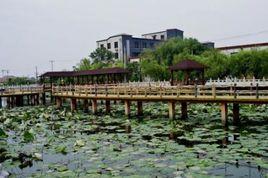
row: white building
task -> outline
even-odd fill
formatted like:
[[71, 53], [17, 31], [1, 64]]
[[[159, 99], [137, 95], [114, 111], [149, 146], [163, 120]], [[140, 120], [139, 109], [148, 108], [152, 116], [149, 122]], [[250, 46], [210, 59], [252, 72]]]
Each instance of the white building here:
[[259, 50], [268, 49], [268, 42], [264, 43], [260, 43], [248, 44], [240, 45], [228, 46], [215, 48], [217, 49], [224, 53], [225, 54], [232, 55], [244, 50], [246, 51], [247, 50]]

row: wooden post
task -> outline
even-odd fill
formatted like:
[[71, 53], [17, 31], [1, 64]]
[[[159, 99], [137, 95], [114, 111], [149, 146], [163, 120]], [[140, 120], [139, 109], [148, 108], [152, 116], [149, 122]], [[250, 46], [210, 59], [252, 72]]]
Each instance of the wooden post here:
[[56, 108], [59, 109], [62, 107], [62, 99], [60, 97], [56, 97]]
[[181, 118], [183, 119], [187, 119], [188, 118], [187, 107], [187, 102], [181, 102]]
[[169, 117], [170, 119], [174, 119], [175, 117], [175, 102], [174, 101], [170, 101], [168, 102], [169, 112]]
[[11, 103], [10, 101], [11, 104], [11, 108], [15, 107], [14, 106], [14, 97], [13, 96], [9, 97], [11, 98]]
[[143, 114], [143, 110], [142, 101], [137, 101], [137, 112], [138, 116], [144, 115]]
[[106, 112], [107, 114], [111, 112], [110, 100], [106, 100], [105, 102]]
[[83, 112], [88, 113], [89, 109], [89, 104], [88, 99], [84, 99], [84, 104], [83, 102], [84, 106], [83, 104], [84, 110], [85, 111]]
[[46, 95], [44, 91], [42, 94], [42, 104], [45, 105], [46, 103]]
[[228, 107], [227, 103], [221, 103], [221, 116], [222, 124], [223, 126], [227, 126], [228, 120]]
[[20, 106], [20, 96], [16, 96], [15, 99], [15, 106]]
[[34, 106], [35, 104], [34, 94], [33, 96], [31, 93], [30, 98], [31, 102], [31, 106]]
[[11, 98], [9, 97], [7, 97], [7, 108], [10, 109], [11, 107]]
[[98, 100], [94, 99], [92, 101], [92, 113], [95, 114], [97, 113], [97, 101]]
[[36, 94], [36, 104], [39, 105], [40, 103], [40, 95], [38, 94]]
[[125, 106], [125, 115], [129, 117], [130, 115], [130, 101], [129, 100], [125, 100], [124, 102]]
[[237, 103], [233, 103], [233, 124], [235, 125], [239, 125], [240, 124], [239, 109], [239, 104]]
[[77, 109], [77, 103], [75, 98], [71, 98], [71, 112], [75, 112]]
[[215, 84], [212, 84], [212, 95], [215, 100], [216, 97], [216, 88]]
[[0, 108], [2, 108], [2, 97], [0, 97]]

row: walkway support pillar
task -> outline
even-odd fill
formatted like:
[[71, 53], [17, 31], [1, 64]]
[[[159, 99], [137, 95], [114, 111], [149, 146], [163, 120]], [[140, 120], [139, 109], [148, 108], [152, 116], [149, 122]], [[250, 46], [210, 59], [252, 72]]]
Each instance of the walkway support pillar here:
[[77, 109], [77, 102], [75, 98], [71, 98], [71, 112], [75, 112]]
[[45, 105], [46, 103], [46, 93], [44, 91], [42, 94], [42, 104]]
[[106, 112], [107, 114], [111, 112], [111, 109], [110, 100], [106, 100], [105, 103]]
[[168, 103], [169, 113], [169, 117], [170, 119], [174, 119], [175, 117], [175, 102], [173, 101], [169, 101]]
[[0, 108], [2, 108], [2, 97], [0, 97]]
[[187, 107], [187, 102], [181, 102], [181, 118], [183, 119], [187, 119], [188, 118]]
[[130, 115], [130, 101], [129, 100], [125, 100], [124, 102], [125, 108], [125, 115], [129, 117]]
[[84, 99], [83, 106], [84, 112], [87, 113], [88, 113], [89, 109], [89, 104], [88, 99]]
[[228, 120], [228, 107], [227, 103], [221, 103], [221, 107], [220, 105], [221, 109], [221, 116], [222, 124], [223, 126], [227, 126]]
[[35, 104], [35, 100], [34, 95], [31, 94], [30, 97], [31, 102], [31, 106], [34, 106]]
[[7, 97], [7, 108], [10, 109], [11, 107], [11, 97]]
[[37, 103], [35, 104], [39, 105], [40, 103], [40, 94], [38, 94], [37, 93], [36, 98]]
[[233, 106], [233, 124], [235, 125], [239, 125], [240, 124], [239, 109], [239, 104], [238, 103], [234, 103]]
[[92, 113], [95, 114], [97, 113], [97, 101], [98, 100], [94, 99], [92, 101]]
[[30, 103], [30, 95], [27, 95], [27, 104], [29, 107]]
[[137, 101], [137, 112], [138, 116], [144, 115], [143, 114], [143, 108], [142, 101]]
[[56, 100], [56, 108], [58, 109], [62, 107], [62, 99], [59, 97], [57, 97]]

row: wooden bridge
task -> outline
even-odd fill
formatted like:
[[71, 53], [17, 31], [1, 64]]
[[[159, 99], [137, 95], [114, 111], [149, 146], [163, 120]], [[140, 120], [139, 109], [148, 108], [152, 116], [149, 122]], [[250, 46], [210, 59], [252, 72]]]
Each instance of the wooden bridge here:
[[5, 98], [7, 99], [7, 107], [9, 108], [17, 106], [23, 106], [25, 100], [27, 101], [27, 105], [37, 105], [39, 104], [41, 99], [43, 98], [44, 100], [44, 93], [43, 86], [15, 86], [11, 87], [6, 87], [0, 88], [0, 109], [2, 106], [2, 99]]
[[98, 100], [104, 100], [105, 104], [106, 112], [109, 113], [111, 109], [111, 101], [119, 100], [124, 102], [125, 108], [125, 113], [128, 117], [130, 114], [130, 108], [131, 102], [137, 102], [137, 114], [142, 116], [142, 106], [143, 102], [168, 102], [169, 116], [171, 119], [175, 118], [175, 103], [181, 103], [181, 118], [183, 119], [187, 118], [187, 107], [189, 103], [220, 103], [222, 123], [225, 125], [227, 124], [228, 108], [228, 104], [232, 104], [233, 118], [234, 124], [238, 124], [240, 122], [239, 115], [239, 104], [268, 104], [268, 86], [258, 86], [258, 84], [244, 87], [235, 85], [216, 87], [215, 85], [209, 86], [200, 85], [188, 86], [164, 86], [147, 84], [149, 85], [136, 86], [125, 84], [119, 84], [117, 85], [82, 85], [60, 86], [55, 86], [49, 89], [45, 86], [19, 87], [9, 87], [0, 89], [0, 103], [2, 103], [2, 98], [7, 98], [7, 107], [23, 106], [26, 100], [28, 105], [37, 105], [41, 103], [45, 104], [45, 93], [50, 91], [52, 96], [56, 99], [56, 103], [57, 107], [61, 107], [64, 99], [70, 99], [71, 103], [71, 110], [73, 111], [77, 110], [77, 100], [83, 100], [84, 110], [88, 112], [89, 106], [89, 100], [91, 100], [93, 114], [97, 112], [97, 108]]
[[258, 85], [249, 87], [237, 87], [236, 85], [228, 87], [202, 86], [163, 86], [140, 86], [132, 87], [134, 86], [106, 85], [84, 85], [82, 86], [58, 86], [52, 88], [52, 94], [56, 99], [57, 107], [61, 107], [63, 99], [67, 98], [71, 99], [71, 110], [74, 111], [77, 109], [77, 100], [84, 100], [84, 110], [88, 112], [89, 104], [88, 100], [91, 100], [93, 113], [97, 113], [97, 100], [105, 100], [106, 112], [110, 112], [110, 100], [120, 100], [124, 101], [125, 107], [125, 113], [128, 117], [130, 114], [130, 106], [131, 102], [137, 102], [137, 109], [138, 115], [142, 115], [142, 102], [156, 102], [161, 101], [168, 102], [169, 108], [169, 116], [172, 120], [175, 116], [175, 102], [181, 103], [181, 118], [183, 119], [187, 118], [187, 103], [220, 103], [222, 122], [225, 126], [227, 122], [228, 109], [227, 104], [233, 104], [233, 118], [234, 124], [238, 124], [240, 122], [239, 115], [239, 104], [268, 104], [268, 92], [267, 87], [259, 87]]

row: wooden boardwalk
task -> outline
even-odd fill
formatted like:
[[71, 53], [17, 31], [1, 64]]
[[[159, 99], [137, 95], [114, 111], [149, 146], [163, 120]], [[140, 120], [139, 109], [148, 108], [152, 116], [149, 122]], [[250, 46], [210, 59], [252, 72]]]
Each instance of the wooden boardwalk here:
[[44, 98], [44, 91], [42, 86], [21, 87], [17, 86], [19, 87], [9, 87], [1, 88], [0, 91], [0, 109], [2, 106], [2, 99], [5, 98], [7, 99], [7, 108], [11, 108], [17, 106], [23, 106], [25, 102], [23, 101], [26, 99], [28, 105], [36, 105], [40, 103], [41, 98]]
[[268, 104], [268, 90], [262, 90], [254, 88], [250, 89], [240, 87], [235, 88], [234, 86], [230, 87], [222, 87], [218, 88], [214, 87], [198, 86], [169, 86], [161, 87], [162, 86], [147, 87], [149, 86], [141, 87], [115, 86], [111, 85], [107, 85], [105, 86], [69, 86], [53, 87], [52, 92], [53, 96], [59, 97], [74, 98], [87, 99], [110, 100], [120, 100], [143, 101], [172, 101], [203, 102], [207, 103], [208, 102], [219, 103], [223, 102], [232, 103], [245, 103], [252, 104], [256, 103], [263, 104]]
[[125, 104], [125, 114], [130, 115], [130, 106], [131, 102], [137, 102], [137, 106], [138, 114], [142, 114], [142, 102], [156, 102], [161, 101], [168, 102], [169, 106], [169, 117], [174, 119], [175, 113], [175, 102], [181, 103], [181, 118], [187, 118], [187, 103], [220, 103], [222, 119], [223, 124], [227, 124], [228, 109], [227, 104], [233, 104], [233, 118], [235, 123], [239, 123], [239, 104], [268, 104], [268, 90], [260, 87], [258, 85], [253, 87], [238, 87], [234, 86], [226, 87], [217, 87], [213, 86], [209, 87], [205, 86], [163, 86], [146, 86], [140, 87], [113, 85], [98, 85], [91, 86], [84, 85], [82, 86], [60, 86], [52, 88], [52, 95], [56, 98], [57, 106], [61, 107], [63, 98], [67, 98], [71, 99], [71, 108], [73, 111], [77, 109], [76, 100], [79, 99], [84, 99], [84, 107], [86, 111], [88, 108], [88, 100], [91, 100], [93, 113], [97, 112], [97, 100], [106, 100], [106, 111], [110, 112], [110, 100], [122, 100]]
[[233, 109], [233, 120], [236, 125], [240, 122], [239, 115], [239, 104], [268, 104], [268, 87], [264, 86], [237, 87], [236, 85], [220, 87], [215, 87], [215, 85], [209, 86], [179, 86], [153, 86], [149, 85], [141, 86], [125, 85], [119, 84], [121, 85], [87, 85], [65, 86], [55, 86], [49, 89], [43, 86], [7, 88], [0, 90], [0, 104], [2, 99], [3, 98], [7, 98], [8, 107], [23, 106], [24, 100], [26, 98], [29, 105], [39, 104], [42, 98], [44, 105], [45, 101], [45, 92], [51, 92], [52, 96], [56, 99], [56, 103], [57, 107], [61, 107], [64, 99], [70, 99], [71, 103], [71, 110], [73, 111], [77, 110], [77, 100], [84, 100], [84, 110], [88, 112], [89, 106], [89, 100], [91, 100], [92, 108], [92, 112], [96, 114], [97, 110], [98, 100], [104, 100], [105, 102], [106, 112], [109, 113], [111, 109], [111, 100], [120, 100], [124, 102], [125, 108], [125, 113], [128, 117], [130, 114], [130, 106], [132, 102], [137, 102], [137, 111], [138, 115], [142, 115], [142, 106], [143, 102], [167, 102], [168, 104], [169, 116], [172, 120], [175, 116], [175, 103], [181, 103], [181, 118], [183, 119], [187, 118], [187, 107], [189, 103], [220, 103], [222, 122], [226, 126], [228, 115], [228, 104], [232, 104]]

